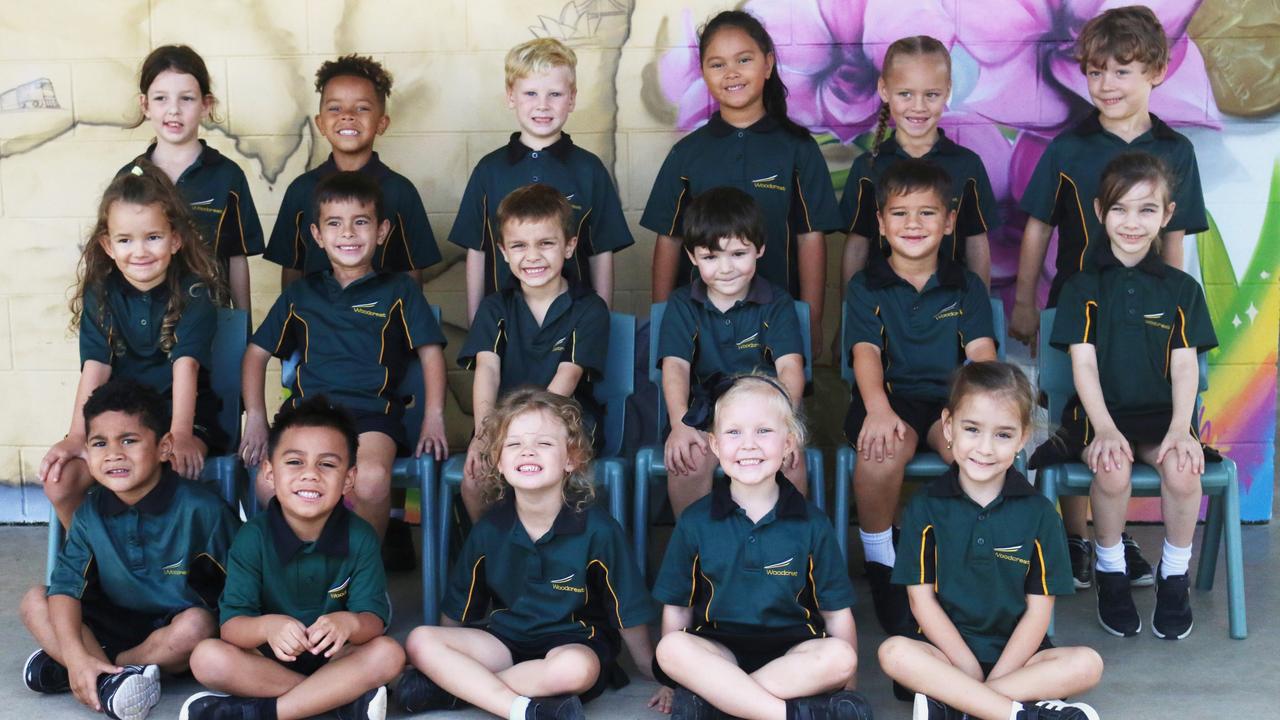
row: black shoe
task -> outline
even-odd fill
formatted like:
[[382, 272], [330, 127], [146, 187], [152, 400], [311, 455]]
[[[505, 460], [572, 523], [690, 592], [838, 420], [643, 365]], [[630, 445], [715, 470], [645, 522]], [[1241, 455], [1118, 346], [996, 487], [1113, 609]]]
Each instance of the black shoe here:
[[580, 700], [577, 695], [571, 696], [557, 696], [537, 698], [532, 698], [526, 709], [525, 720], [585, 720], [586, 716]]
[[1151, 564], [1143, 556], [1137, 542], [1128, 533], [1122, 533], [1122, 540], [1127, 568], [1127, 574], [1131, 587], [1147, 587], [1155, 583]]
[[393, 573], [413, 572], [418, 567], [411, 526], [401, 518], [390, 518], [382, 546], [382, 557], [385, 571]]
[[914, 617], [912, 616], [905, 586], [891, 583], [892, 567], [876, 562], [867, 562], [864, 567], [870, 587], [876, 617], [884, 631], [890, 635], [914, 635], [917, 627]]
[[1193, 618], [1189, 598], [1189, 574], [1173, 575], [1161, 579], [1157, 571], [1155, 585], [1156, 602], [1152, 617], [1152, 632], [1159, 638], [1174, 640], [1183, 639], [1191, 633], [1193, 626]]
[[385, 686], [380, 686], [366, 692], [358, 698], [347, 704], [336, 709], [335, 713], [339, 720], [385, 720], [387, 707], [387, 690]]
[[723, 716], [707, 700], [682, 687], [677, 687], [674, 692], [671, 713], [671, 720], [714, 720]]
[[230, 696], [225, 694], [205, 691], [194, 694], [185, 701], [180, 711], [179, 720], [257, 720], [268, 716], [275, 717], [270, 706], [276, 702], [276, 698], [249, 698]]
[[1093, 570], [1094, 562], [1093, 543], [1077, 535], [1067, 535], [1067, 541], [1075, 589], [1079, 590], [1091, 588], [1093, 583]]
[[917, 692], [914, 697], [912, 720], [965, 720], [965, 714], [937, 700]]
[[1099, 720], [1099, 715], [1092, 707], [1084, 703], [1069, 703], [1059, 700], [1043, 700], [1031, 705], [1024, 703], [1024, 709], [1017, 714], [1017, 720]]
[[97, 693], [104, 712], [111, 720], [142, 720], [158, 702], [160, 695], [159, 668], [154, 665], [125, 665], [120, 673], [100, 675], [97, 680]]
[[796, 720], [872, 720], [873, 716], [869, 703], [859, 694], [854, 691], [840, 691], [786, 701], [788, 706], [787, 717]]
[[406, 712], [412, 714], [426, 711], [459, 709], [460, 704], [458, 698], [439, 687], [437, 684], [414, 667], [409, 667], [402, 674], [392, 693], [399, 706]]
[[47, 694], [62, 693], [70, 690], [68, 673], [66, 668], [52, 658], [42, 649], [38, 649], [28, 657], [24, 665], [23, 677], [26, 687], [33, 691]]
[[1136, 608], [1134, 604], [1128, 578], [1124, 572], [1104, 572], [1096, 569], [1095, 578], [1098, 600], [1098, 619], [1104, 630], [1118, 637], [1128, 637], [1135, 636], [1140, 632], [1142, 625]]

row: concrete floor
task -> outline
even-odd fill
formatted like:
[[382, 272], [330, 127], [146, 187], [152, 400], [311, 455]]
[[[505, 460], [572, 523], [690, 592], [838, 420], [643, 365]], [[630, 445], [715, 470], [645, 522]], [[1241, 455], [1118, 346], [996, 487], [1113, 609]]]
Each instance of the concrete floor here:
[[[1274, 526], [1246, 527], [1243, 533], [1250, 635], [1246, 641], [1231, 640], [1227, 634], [1225, 583], [1221, 575], [1212, 593], [1192, 592], [1197, 626], [1189, 639], [1176, 643], [1157, 640], [1146, 627], [1141, 637], [1126, 639], [1112, 638], [1097, 626], [1091, 592], [1059, 602], [1057, 644], [1090, 644], [1100, 652], [1108, 665], [1101, 685], [1083, 699], [1094, 705], [1103, 717], [1133, 719], [1156, 718], [1280, 718], [1280, 691], [1280, 623], [1270, 617], [1280, 610], [1280, 588], [1273, 567], [1280, 566], [1280, 543]], [[9, 648], [0, 659], [0, 718], [58, 718], [89, 717], [70, 695], [42, 696], [26, 690], [21, 681], [21, 665], [34, 645], [17, 618], [16, 608], [22, 591], [43, 578], [45, 527], [0, 527], [0, 608], [0, 647]], [[860, 686], [880, 720], [910, 717], [910, 705], [893, 700], [889, 680], [879, 671], [874, 650], [882, 640], [867, 599], [854, 611], [860, 628]], [[603, 719], [658, 718], [645, 704], [655, 685], [638, 679], [622, 691], [609, 693], [587, 706], [589, 716]], [[394, 575], [391, 587], [397, 610], [391, 632], [401, 640], [420, 619], [416, 575]], [[169, 680], [153, 718], [176, 718], [183, 699], [199, 689], [194, 681]], [[1161, 535], [1160, 527], [1135, 527], [1133, 533], [1155, 561]], [[1136, 595], [1145, 626], [1154, 600], [1149, 590]], [[482, 712], [436, 713], [443, 720], [483, 718]], [[855, 576], [855, 586], [863, 599], [868, 598], [863, 580]]]

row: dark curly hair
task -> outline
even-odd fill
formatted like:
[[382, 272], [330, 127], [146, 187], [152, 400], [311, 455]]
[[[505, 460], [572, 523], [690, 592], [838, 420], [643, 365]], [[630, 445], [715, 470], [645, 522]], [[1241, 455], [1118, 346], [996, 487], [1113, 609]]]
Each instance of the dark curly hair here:
[[315, 91], [323, 95], [324, 89], [328, 82], [337, 77], [348, 76], [363, 78], [371, 83], [380, 101], [384, 106], [391, 93], [393, 82], [392, 76], [379, 62], [368, 56], [363, 56], [353, 53], [323, 63], [315, 73]]

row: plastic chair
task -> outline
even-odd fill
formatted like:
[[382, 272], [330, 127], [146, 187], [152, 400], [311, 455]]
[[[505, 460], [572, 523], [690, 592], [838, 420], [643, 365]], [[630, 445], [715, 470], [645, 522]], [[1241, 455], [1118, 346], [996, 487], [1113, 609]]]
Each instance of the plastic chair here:
[[[843, 443], [836, 451], [834, 517], [837, 545], [848, 559], [848, 536], [850, 499], [857, 456], [856, 449]], [[928, 479], [935, 478], [945, 473], [950, 468], [936, 452], [920, 451], [907, 464], [904, 471], [904, 479]], [[1000, 360], [1005, 360], [1006, 328], [1003, 304], [999, 298], [991, 298], [993, 332], [997, 345], [997, 353]], [[854, 380], [845, 327], [849, 327], [849, 318], [846, 309], [842, 324], [841, 350], [841, 376], [854, 392]], [[1025, 455], [1020, 452], [1014, 465], [1025, 473]]]
[[[627, 522], [626, 462], [620, 457], [625, 432], [626, 402], [634, 390], [635, 316], [614, 311], [610, 315], [609, 341], [603, 377], [593, 385], [594, 398], [605, 408], [603, 421], [604, 447], [593, 463], [594, 484], [605, 493], [611, 515], [625, 530]], [[453, 495], [459, 491], [462, 482], [465, 452], [448, 459], [442, 468], [438, 490], [437, 509], [437, 559], [438, 589], [442, 593], [447, 584], [449, 536], [453, 525]]]
[[[245, 476], [234, 450], [239, 446], [241, 406], [241, 361], [249, 336], [249, 317], [247, 311], [220, 307], [217, 312], [217, 322], [212, 347], [212, 366], [210, 370], [211, 389], [222, 403], [217, 420], [222, 431], [228, 439], [233, 453], [207, 458], [200, 476], [201, 480], [216, 483], [221, 495], [233, 508], [237, 507], [239, 479]], [[46, 582], [50, 579], [63, 539], [63, 532], [56, 514], [51, 508], [47, 547]]]
[[[1224, 457], [1221, 463], [1207, 463], [1201, 480], [1202, 490], [1209, 500], [1196, 576], [1196, 588], [1205, 591], [1211, 590], [1216, 572], [1219, 546], [1225, 536], [1227, 565], [1229, 636], [1235, 639], [1247, 638], [1247, 629], [1237, 467], [1230, 458]], [[1066, 404], [1075, 392], [1069, 355], [1049, 344], [1056, 314], [1055, 309], [1047, 309], [1041, 315], [1038, 350], [1040, 389], [1048, 395], [1051, 420], [1056, 422]], [[1060, 495], [1088, 495], [1094, 477], [1084, 463], [1067, 463], [1039, 469], [1038, 483], [1044, 496], [1056, 504]], [[1160, 477], [1154, 467], [1136, 462], [1132, 472], [1132, 495], [1146, 497], [1160, 495]], [[1208, 367], [1206, 353], [1199, 353], [1199, 393], [1207, 390]], [[1200, 400], [1197, 396], [1195, 417], [1199, 418]]]
[[[649, 523], [651, 483], [667, 475], [663, 445], [644, 447], [637, 451], [635, 462], [635, 498], [633, 511], [632, 532], [634, 551], [642, 569], [647, 572], [647, 532]], [[656, 303], [651, 306], [648, 377], [658, 388], [658, 428], [666, 426], [666, 411], [664, 397], [661, 391], [661, 372], [658, 355], [658, 344], [666, 303]], [[823, 459], [820, 448], [805, 448], [805, 461], [811, 500], [821, 509], [826, 510]], [[801, 301], [794, 301], [802, 336], [805, 381], [810, 382], [812, 378], [810, 316], [808, 304]], [[717, 466], [715, 473], [720, 477], [723, 471]]]

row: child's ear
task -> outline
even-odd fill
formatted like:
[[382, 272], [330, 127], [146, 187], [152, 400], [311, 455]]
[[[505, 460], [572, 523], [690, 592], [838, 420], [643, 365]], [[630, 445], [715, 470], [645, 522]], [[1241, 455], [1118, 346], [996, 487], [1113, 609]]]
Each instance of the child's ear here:
[[1105, 224], [1104, 214], [1099, 199], [1095, 197], [1093, 204], [1093, 208], [1095, 215], [1100, 223]]
[[344, 496], [352, 492], [354, 488], [354, 484], [357, 476], [357, 467], [353, 460], [348, 468], [344, 478], [342, 492]]
[[98, 236], [97, 241], [99, 245], [107, 256], [113, 260], [115, 259], [114, 249], [109, 237], [106, 233]]
[[776, 66], [776, 54], [771, 52], [766, 54], [765, 58], [766, 62], [766, 69], [765, 78], [768, 79], [772, 76]]
[[1162, 229], [1168, 225], [1172, 218], [1176, 208], [1176, 203], [1171, 200], [1167, 205], [1164, 212], [1164, 216], [1161, 225]]
[[377, 244], [382, 246], [389, 234], [391, 227], [389, 220], [384, 218], [379, 224], [378, 229]]
[[391, 121], [390, 115], [386, 114], [384, 107], [382, 116], [380, 119], [376, 131], [376, 135], [383, 135], [389, 126]]
[[506, 89], [506, 100], [508, 109], [514, 109], [516, 105], [516, 101], [514, 88], [512, 85], [508, 85]]
[[495, 243], [504, 260], [510, 266], [510, 260], [507, 253], [505, 245], [500, 239]]
[[1147, 69], [1148, 76], [1153, 87], [1159, 87], [1165, 80], [1168, 68], [1166, 66], [1156, 69]]
[[258, 474], [258, 478], [263, 487], [269, 491], [272, 496], [275, 492], [274, 474], [270, 457], [264, 457], [260, 462]]
[[942, 431], [944, 440], [950, 445], [953, 440], [953, 434], [951, 422], [951, 414], [949, 410], [944, 408], [941, 415]]
[[709, 449], [714, 456], [718, 459], [720, 458], [720, 453], [717, 436], [714, 431], [708, 431], [706, 434]]
[[886, 227], [883, 211], [877, 210], [876, 217], [879, 235], [883, 237], [887, 237]]
[[945, 229], [945, 235], [949, 235], [953, 233], [955, 225], [957, 214], [956, 210], [953, 209], [948, 212]]
[[310, 226], [310, 230], [312, 238], [316, 245], [322, 247], [320, 230], [317, 224], [313, 223]]
[[566, 238], [565, 258], [567, 259], [571, 258], [576, 250], [578, 237], [576, 236]]
[[141, 113], [144, 120], [149, 120], [149, 111], [146, 93], [140, 93], [138, 96], [138, 101]]
[[173, 448], [173, 438], [171, 433], [166, 432], [158, 438], [157, 449], [159, 458], [162, 462], [171, 459]]
[[762, 243], [757, 250], [755, 255], [756, 259], [762, 258], [765, 252], [766, 248], [766, 244]]
[[877, 92], [880, 99], [883, 103], [888, 103], [889, 97], [887, 86], [883, 78], [883, 72], [881, 77], [877, 79]]

